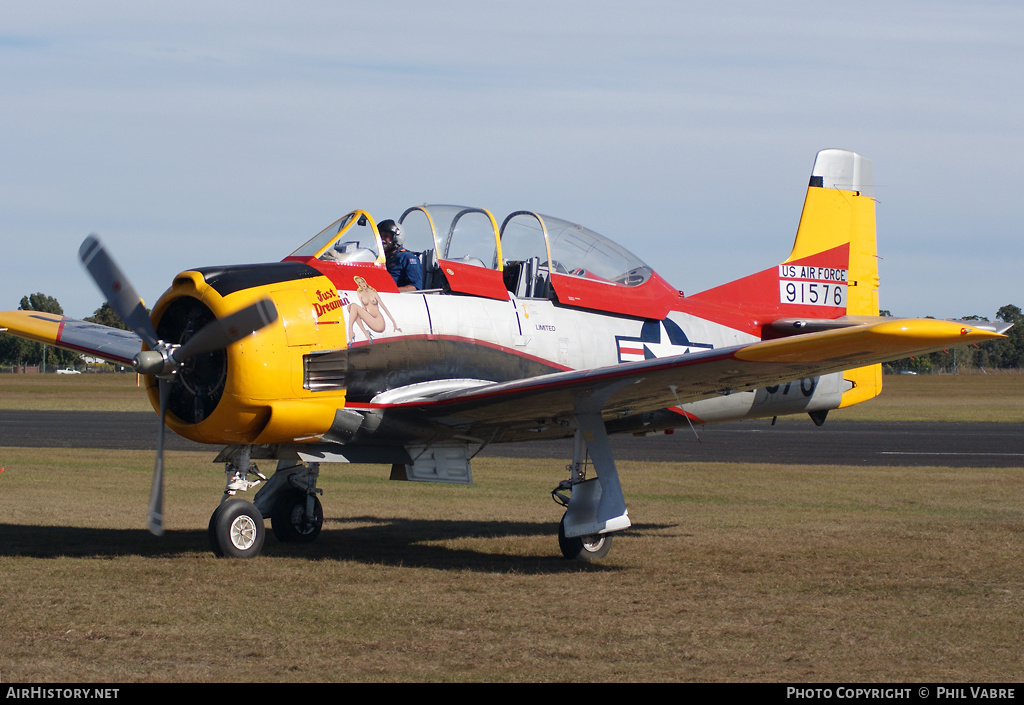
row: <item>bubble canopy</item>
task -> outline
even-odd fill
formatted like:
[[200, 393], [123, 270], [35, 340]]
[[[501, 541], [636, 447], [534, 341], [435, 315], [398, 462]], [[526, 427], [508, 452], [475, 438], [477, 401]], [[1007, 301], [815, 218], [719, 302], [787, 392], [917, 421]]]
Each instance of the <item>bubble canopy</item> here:
[[[419, 255], [424, 269], [425, 290], [437, 289], [504, 300], [511, 298], [547, 298], [564, 305], [583, 307], [635, 316], [662, 318], [680, 294], [635, 255], [612, 240], [588, 228], [566, 220], [525, 210], [511, 213], [499, 225], [488, 210], [473, 207], [427, 204], [406, 209], [398, 220], [403, 229], [406, 249]], [[384, 256], [374, 218], [364, 211], [353, 211], [316, 235], [285, 259], [306, 261], [329, 274], [335, 266], [384, 268]], [[389, 290], [387, 279], [377, 278], [381, 290]]]
[[541, 240], [546, 244], [544, 262], [548, 262], [552, 272], [630, 287], [641, 285], [651, 277], [653, 270], [636, 256], [615, 242], [583, 226], [557, 218], [520, 210], [505, 219], [501, 231], [501, 242], [506, 261], [527, 259], [537, 254]]

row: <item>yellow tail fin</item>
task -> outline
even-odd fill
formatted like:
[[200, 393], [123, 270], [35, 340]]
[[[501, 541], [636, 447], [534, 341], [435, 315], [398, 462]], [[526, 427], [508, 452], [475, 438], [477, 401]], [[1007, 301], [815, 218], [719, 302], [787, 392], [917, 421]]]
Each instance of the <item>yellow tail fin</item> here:
[[852, 152], [834, 149], [818, 152], [792, 252], [786, 262], [792, 262], [849, 243], [849, 255], [847, 315], [864, 315], [875, 316], [879, 315], [877, 253], [875, 215], [875, 203], [872, 193], [872, 166], [870, 160]]
[[[853, 152], [829, 148], [817, 153], [793, 249], [786, 262], [795, 261], [849, 243], [849, 262], [846, 312], [848, 316], [878, 316], [879, 312], [876, 228], [871, 161]], [[881, 364], [844, 371], [844, 378], [854, 386], [843, 394], [841, 408], [876, 397], [881, 392], [882, 382]]]

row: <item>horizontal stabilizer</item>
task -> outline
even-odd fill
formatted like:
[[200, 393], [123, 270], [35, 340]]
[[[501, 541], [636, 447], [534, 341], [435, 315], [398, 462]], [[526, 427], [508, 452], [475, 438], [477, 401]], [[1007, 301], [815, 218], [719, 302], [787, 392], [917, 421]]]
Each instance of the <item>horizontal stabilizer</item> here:
[[[771, 327], [776, 330], [787, 334], [804, 333], [845, 328], [875, 323], [881, 323], [901, 320], [896, 318], [877, 316], [845, 316], [833, 319], [790, 318], [779, 319], [771, 323]], [[946, 319], [951, 323], [1000, 334], [1003, 334], [1014, 325], [1000, 320], [993, 321]]]

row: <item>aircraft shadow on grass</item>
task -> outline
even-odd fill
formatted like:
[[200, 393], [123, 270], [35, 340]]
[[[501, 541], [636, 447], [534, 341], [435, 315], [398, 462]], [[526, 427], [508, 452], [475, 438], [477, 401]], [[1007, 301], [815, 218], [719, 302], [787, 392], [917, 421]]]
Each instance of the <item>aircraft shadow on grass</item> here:
[[[517, 539], [551, 535], [550, 522], [411, 519], [363, 516], [324, 520], [324, 529], [315, 543], [299, 546], [268, 538], [263, 555], [316, 560], [332, 559], [389, 565], [494, 572], [556, 573], [582, 570], [618, 570], [614, 565], [568, 561], [560, 557], [495, 551], [494, 540]], [[80, 557], [109, 558], [123, 556], [136, 556], [152, 558], [172, 558], [206, 551], [209, 541], [207, 532], [192, 529], [167, 531], [162, 540], [157, 540], [144, 529], [118, 529], [0, 524], [0, 556], [41, 558]], [[634, 524], [631, 534], [640, 534], [674, 528], [666, 524]], [[479, 548], [447, 546], [446, 542], [462, 542], [479, 538]]]

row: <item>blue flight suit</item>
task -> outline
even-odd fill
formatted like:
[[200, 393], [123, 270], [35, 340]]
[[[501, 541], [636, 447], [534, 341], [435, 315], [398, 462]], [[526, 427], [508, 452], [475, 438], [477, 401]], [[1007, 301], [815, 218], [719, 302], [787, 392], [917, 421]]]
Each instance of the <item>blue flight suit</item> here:
[[412, 285], [419, 291], [423, 286], [422, 275], [422, 270], [418, 256], [404, 248], [399, 248], [386, 258], [386, 267], [398, 287]]

